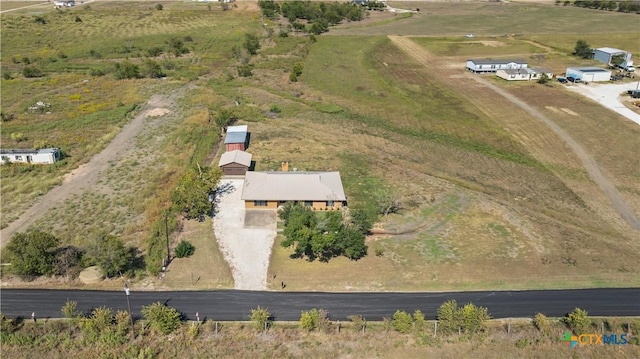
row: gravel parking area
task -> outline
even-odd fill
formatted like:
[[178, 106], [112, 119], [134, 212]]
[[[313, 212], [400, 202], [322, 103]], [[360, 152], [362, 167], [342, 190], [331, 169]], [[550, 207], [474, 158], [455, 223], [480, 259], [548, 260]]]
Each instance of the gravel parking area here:
[[628, 90], [636, 89], [638, 82], [633, 83], [611, 84], [605, 84], [589, 83], [589, 85], [579, 84], [576, 86], [569, 86], [568, 89], [578, 92], [583, 95], [592, 99], [604, 106], [624, 116], [630, 120], [640, 125], [640, 115], [631, 110], [619, 101], [619, 97]]
[[213, 223], [215, 236], [222, 252], [232, 271], [235, 289], [252, 290], [267, 290], [267, 274], [272, 247], [277, 233], [276, 220], [276, 210], [245, 210], [241, 195], [244, 179], [222, 179], [220, 183], [221, 192], [217, 201], [217, 208]]

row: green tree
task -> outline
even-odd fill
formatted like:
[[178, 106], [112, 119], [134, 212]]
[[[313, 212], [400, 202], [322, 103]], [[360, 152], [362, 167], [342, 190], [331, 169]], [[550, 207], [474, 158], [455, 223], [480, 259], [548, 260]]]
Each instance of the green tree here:
[[575, 335], [579, 335], [591, 332], [592, 324], [591, 320], [588, 316], [588, 314], [586, 311], [579, 308], [575, 308], [573, 312], [567, 314], [563, 321], [566, 325]]
[[405, 311], [397, 310], [394, 314], [392, 320], [392, 326], [395, 331], [402, 333], [410, 333], [413, 325], [413, 320], [411, 315]]
[[302, 311], [300, 319], [300, 327], [308, 332], [317, 329], [320, 318], [319, 311], [315, 308], [309, 311]]
[[245, 35], [244, 48], [252, 55], [256, 55], [258, 50], [260, 49], [260, 40], [258, 36], [254, 34], [246, 33]]
[[263, 331], [267, 329], [271, 326], [271, 313], [266, 309], [259, 306], [256, 308], [251, 310], [250, 320], [252, 321], [253, 325], [256, 330]]
[[232, 112], [228, 110], [222, 109], [217, 109], [215, 116], [211, 110], [210, 112], [210, 118], [213, 118], [216, 125], [221, 129], [221, 133], [234, 121], [234, 117]]
[[574, 51], [574, 55], [587, 59], [592, 57], [592, 53], [593, 51], [586, 41], [582, 40], [578, 40], [575, 47]]
[[158, 4], [155, 6], [156, 10], [160, 11], [163, 10], [163, 6], [162, 4]]
[[177, 258], [182, 258], [191, 256], [194, 252], [195, 248], [191, 243], [184, 240], [182, 240], [178, 245], [175, 250], [175, 254]]
[[145, 319], [149, 321], [150, 327], [154, 330], [163, 334], [168, 334], [178, 329], [182, 321], [182, 315], [174, 308], [165, 305], [159, 302], [157, 302], [147, 306], [143, 306], [141, 312]]
[[420, 310], [416, 310], [413, 315], [413, 318], [416, 331], [421, 331], [425, 329], [426, 325], [426, 321], [424, 315]]
[[449, 300], [441, 305], [438, 309], [437, 313], [438, 327], [441, 332], [447, 334], [451, 333], [458, 330], [462, 325], [460, 315], [458, 309], [457, 302], [454, 300]]
[[461, 313], [460, 315], [463, 321], [462, 326], [466, 333], [477, 333], [485, 329], [486, 321], [491, 318], [488, 313], [488, 309], [484, 307], [479, 307], [471, 303], [469, 303], [460, 309]]
[[197, 164], [195, 166], [191, 166], [182, 177], [172, 194], [172, 201], [175, 207], [189, 219], [194, 219], [211, 211], [211, 204], [209, 201], [209, 194], [214, 193], [221, 175], [219, 167], [202, 167]]
[[112, 235], [102, 235], [96, 239], [90, 247], [88, 253], [92, 260], [98, 267], [102, 275], [108, 278], [115, 276], [129, 267], [133, 260], [132, 253], [133, 251], [125, 246], [123, 241], [117, 237]]
[[14, 235], [11, 241], [6, 248], [6, 253], [11, 264], [10, 271], [18, 275], [32, 276], [49, 275], [53, 273], [55, 269], [56, 253], [55, 249], [61, 241], [53, 235], [38, 230], [34, 230], [23, 233], [18, 233]]

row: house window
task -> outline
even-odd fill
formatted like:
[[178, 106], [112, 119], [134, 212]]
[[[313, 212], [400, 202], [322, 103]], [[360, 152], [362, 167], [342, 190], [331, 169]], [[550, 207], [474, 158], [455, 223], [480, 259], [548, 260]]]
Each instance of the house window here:
[[15, 156], [15, 159], [18, 161], [22, 161], [22, 159], [23, 161], [22, 156]]
[[510, 75], [510, 78], [515, 78], [515, 75]]
[[327, 201], [326, 203], [326, 207], [333, 207], [335, 206], [335, 202], [333, 201]]
[[257, 207], [263, 207], [267, 206], [267, 201], [254, 201], [254, 206]]
[[8, 161], [10, 160], [8, 156], [1, 156], [2, 161]]
[[307, 206], [311, 207], [312, 205], [313, 207], [313, 201], [304, 201], [304, 205]]
[[491, 69], [495, 69], [496, 67], [496, 65], [491, 65]]

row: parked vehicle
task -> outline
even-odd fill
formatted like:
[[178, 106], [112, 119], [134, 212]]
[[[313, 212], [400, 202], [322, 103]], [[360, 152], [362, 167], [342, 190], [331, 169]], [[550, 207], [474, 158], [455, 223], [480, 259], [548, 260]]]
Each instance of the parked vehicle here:
[[576, 79], [572, 76], [568, 76], [566, 79], [570, 82], [575, 82]]
[[568, 81], [566, 78], [562, 77], [559, 77], [557, 78], [558, 82], [565, 84], [569, 82]]

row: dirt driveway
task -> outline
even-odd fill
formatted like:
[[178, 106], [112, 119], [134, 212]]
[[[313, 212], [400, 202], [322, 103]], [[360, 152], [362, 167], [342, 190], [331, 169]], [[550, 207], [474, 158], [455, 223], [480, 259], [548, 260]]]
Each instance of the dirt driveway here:
[[637, 83], [607, 84], [590, 83], [589, 85], [580, 84], [576, 86], [567, 86], [568, 89], [579, 93], [582, 95], [590, 98], [604, 106], [620, 114], [634, 122], [640, 125], [640, 115], [628, 108], [620, 102], [620, 96], [628, 90], [633, 90], [637, 88]]
[[245, 210], [241, 195], [244, 179], [223, 178], [220, 182], [219, 189], [220, 196], [217, 203], [217, 207], [213, 225], [215, 236], [218, 242], [220, 249], [231, 269], [235, 284], [233, 288], [247, 290], [265, 290], [267, 286], [267, 275], [272, 247], [277, 233], [276, 224], [276, 210]]

